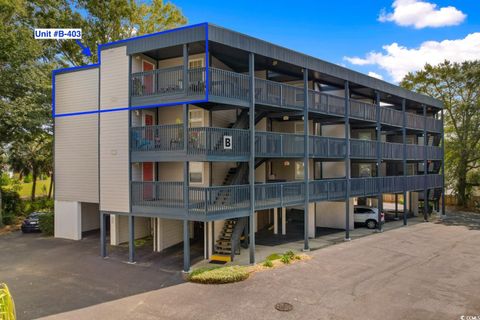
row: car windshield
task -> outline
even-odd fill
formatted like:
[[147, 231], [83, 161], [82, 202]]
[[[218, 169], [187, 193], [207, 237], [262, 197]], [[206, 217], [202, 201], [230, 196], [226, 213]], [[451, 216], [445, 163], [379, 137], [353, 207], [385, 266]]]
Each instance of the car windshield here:
[[29, 218], [37, 218], [44, 213], [38, 212], [33, 212], [35, 213], [31, 213], [29, 216]]

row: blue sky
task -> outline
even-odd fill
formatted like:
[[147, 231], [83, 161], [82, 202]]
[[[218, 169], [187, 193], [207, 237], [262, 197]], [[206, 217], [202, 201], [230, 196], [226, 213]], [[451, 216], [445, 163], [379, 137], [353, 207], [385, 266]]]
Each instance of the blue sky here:
[[[477, 37], [455, 44], [444, 43], [445, 47], [418, 49], [425, 41], [464, 40], [468, 34], [477, 34], [480, 39], [480, 0], [397, 0], [397, 10], [402, 5], [413, 5], [413, 7], [404, 7], [407, 11], [407, 15], [426, 6], [434, 6], [431, 13], [415, 14], [411, 17], [393, 18], [389, 21], [382, 22], [378, 19], [383, 8], [387, 13], [394, 13], [393, 0], [360, 1], [356, 0], [332, 1], [269, 1], [255, 1], [171, 0], [181, 8], [191, 24], [202, 22], [209, 22], [269, 41], [334, 63], [341, 64], [364, 73], [375, 72], [388, 81], [395, 82], [405, 70], [413, 69], [412, 60], [418, 61], [415, 66], [423, 66], [424, 60], [436, 63], [439, 59], [443, 60], [442, 51], [448, 52], [444, 55], [450, 59], [472, 59], [472, 55], [480, 59], [480, 46]], [[440, 22], [446, 25], [441, 27], [423, 26], [417, 28], [413, 25], [403, 26], [404, 20], [424, 18], [428, 21], [438, 19], [455, 19], [455, 13], [458, 19], [452, 23]], [[395, 53], [395, 47], [389, 55], [381, 46], [397, 43], [404, 48], [403, 52]], [[385, 56], [367, 58], [367, 54], [374, 51]], [[343, 57], [357, 57], [364, 60], [353, 63]], [[391, 71], [389, 65], [397, 64], [406, 66]], [[465, 53], [449, 52], [460, 46]], [[446, 10], [450, 12], [436, 12], [446, 7], [454, 7]], [[426, 16], [432, 13], [432, 19]], [[438, 16], [434, 14], [441, 14], [445, 17]]]

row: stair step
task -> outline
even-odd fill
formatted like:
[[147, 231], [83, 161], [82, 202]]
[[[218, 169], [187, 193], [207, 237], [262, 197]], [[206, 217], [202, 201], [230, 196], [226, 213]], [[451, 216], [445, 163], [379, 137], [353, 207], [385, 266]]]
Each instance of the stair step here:
[[229, 262], [231, 262], [231, 256], [229, 255], [213, 254], [210, 259], [212, 261]]
[[217, 249], [215, 253], [226, 254], [231, 254], [231, 250]]

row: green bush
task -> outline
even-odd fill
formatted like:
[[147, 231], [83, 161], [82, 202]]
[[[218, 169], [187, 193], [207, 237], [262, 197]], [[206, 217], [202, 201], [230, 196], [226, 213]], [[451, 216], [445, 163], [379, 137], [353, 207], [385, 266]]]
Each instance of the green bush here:
[[207, 284], [223, 284], [236, 282], [246, 280], [249, 276], [249, 272], [247, 267], [239, 266], [228, 266], [226, 267], [216, 267], [200, 268], [195, 270], [189, 275], [188, 279], [192, 282]]
[[264, 267], [268, 267], [269, 268], [273, 267], [273, 264], [271, 260], [266, 260], [263, 264]]
[[15, 217], [21, 215], [23, 211], [23, 203], [20, 198], [17, 192], [10, 190], [2, 189], [2, 202], [3, 224], [11, 224], [15, 222]]
[[23, 200], [24, 202], [24, 213], [28, 215], [29, 214], [33, 212], [53, 212], [54, 208], [54, 200], [47, 197], [36, 198], [33, 202], [30, 200]]
[[25, 183], [29, 183], [33, 181], [32, 175], [31, 174], [27, 174], [29, 175], [24, 176], [23, 181]]
[[45, 235], [52, 236], [54, 235], [54, 214], [52, 213], [46, 213], [39, 216], [39, 227], [40, 229]]
[[270, 254], [266, 259], [267, 260], [272, 261], [281, 259], [281, 255], [277, 253], [272, 253], [274, 254]]
[[292, 260], [295, 256], [295, 253], [293, 251], [289, 250], [290, 251], [285, 252], [285, 255], [289, 256]]
[[293, 258], [289, 255], [285, 254], [283, 255], [282, 255], [280, 260], [281, 260], [282, 263], [286, 264], [290, 264], [290, 263], [292, 259]]

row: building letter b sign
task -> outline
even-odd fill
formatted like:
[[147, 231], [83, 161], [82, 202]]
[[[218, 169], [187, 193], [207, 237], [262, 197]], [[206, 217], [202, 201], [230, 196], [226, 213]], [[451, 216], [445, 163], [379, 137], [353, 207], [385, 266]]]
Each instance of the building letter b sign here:
[[231, 150], [232, 148], [232, 136], [224, 136], [223, 139], [223, 145], [224, 149]]

